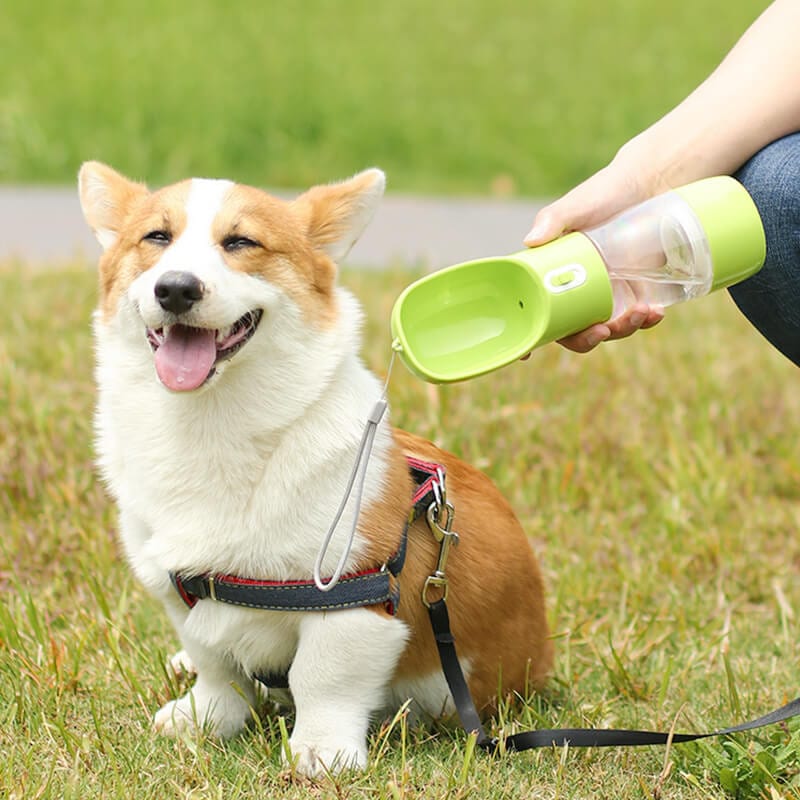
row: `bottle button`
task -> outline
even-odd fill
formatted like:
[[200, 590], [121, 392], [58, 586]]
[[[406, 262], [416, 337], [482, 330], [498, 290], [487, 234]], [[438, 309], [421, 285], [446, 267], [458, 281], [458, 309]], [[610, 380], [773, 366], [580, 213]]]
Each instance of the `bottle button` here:
[[555, 276], [554, 277], [552, 283], [555, 286], [563, 286], [573, 281], [575, 277], [573, 271], [567, 271]]
[[577, 287], [585, 283], [587, 278], [587, 274], [585, 268], [581, 265], [576, 263], [574, 264], [568, 264], [549, 271], [544, 277], [544, 286], [552, 293], [557, 294]]

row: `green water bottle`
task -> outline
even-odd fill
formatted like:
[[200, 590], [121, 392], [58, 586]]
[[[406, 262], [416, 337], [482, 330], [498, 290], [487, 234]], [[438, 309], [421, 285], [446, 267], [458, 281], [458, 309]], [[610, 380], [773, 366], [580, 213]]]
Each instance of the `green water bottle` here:
[[674, 189], [627, 210], [600, 227], [567, 235], [547, 244], [507, 256], [465, 262], [428, 275], [406, 288], [394, 305], [391, 318], [393, 346], [411, 371], [429, 382], [446, 383], [473, 378], [512, 363], [535, 348], [619, 316], [634, 302], [668, 306], [738, 283], [761, 269], [766, 255], [765, 235], [758, 211], [744, 187], [731, 177], [717, 176]]

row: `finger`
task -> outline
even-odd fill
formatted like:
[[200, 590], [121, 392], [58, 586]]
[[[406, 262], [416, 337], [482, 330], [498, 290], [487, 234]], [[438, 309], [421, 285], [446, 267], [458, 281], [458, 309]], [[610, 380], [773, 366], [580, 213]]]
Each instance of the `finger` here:
[[647, 317], [644, 323], [642, 324], [641, 329], [648, 329], [653, 327], [662, 321], [665, 315], [664, 307], [659, 305], [650, 306]]
[[579, 353], [586, 353], [594, 349], [597, 345], [611, 337], [611, 331], [608, 325], [602, 324], [598, 324], [575, 334], [559, 339], [558, 343], [571, 351]]
[[664, 306], [637, 303], [620, 316], [607, 324], [611, 332], [609, 339], [615, 339], [626, 338], [641, 329], [651, 328], [659, 323], [664, 317]]
[[628, 309], [625, 313], [608, 323], [595, 325], [578, 333], [559, 339], [558, 343], [570, 350], [580, 353], [585, 353], [590, 351], [603, 341], [627, 338], [639, 330], [656, 326], [664, 317], [664, 306], [639, 303]]
[[629, 337], [640, 329], [647, 319], [648, 311], [646, 307], [644, 309], [637, 307], [631, 309], [607, 324], [610, 331], [610, 339], [615, 340]]
[[534, 220], [534, 225], [523, 241], [528, 246], [541, 245], [569, 231], [583, 230], [603, 222], [623, 208], [630, 204], [627, 190], [620, 192], [620, 180], [606, 168], [596, 173], [550, 204], [539, 211]]
[[523, 242], [526, 246], [531, 247], [543, 244], [556, 238], [561, 235], [564, 229], [557, 211], [557, 203], [541, 209], [537, 214], [534, 220], [533, 227], [525, 237]]

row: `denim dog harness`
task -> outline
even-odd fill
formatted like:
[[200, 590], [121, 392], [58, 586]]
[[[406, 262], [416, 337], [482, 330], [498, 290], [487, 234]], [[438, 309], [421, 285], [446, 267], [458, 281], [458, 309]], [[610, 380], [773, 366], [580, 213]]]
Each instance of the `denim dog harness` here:
[[274, 581], [213, 574], [187, 576], [177, 572], [170, 572], [171, 582], [185, 604], [191, 609], [200, 600], [207, 599], [250, 608], [278, 611], [325, 611], [384, 604], [389, 614], [396, 614], [399, 603], [399, 586], [396, 580], [405, 564], [409, 524], [427, 511], [434, 495], [434, 486], [437, 476], [444, 473], [443, 466], [408, 456], [407, 461], [416, 488], [412, 500], [412, 510], [402, 532], [399, 546], [394, 555], [383, 565], [342, 576], [337, 585], [327, 592], [320, 591], [313, 580]]

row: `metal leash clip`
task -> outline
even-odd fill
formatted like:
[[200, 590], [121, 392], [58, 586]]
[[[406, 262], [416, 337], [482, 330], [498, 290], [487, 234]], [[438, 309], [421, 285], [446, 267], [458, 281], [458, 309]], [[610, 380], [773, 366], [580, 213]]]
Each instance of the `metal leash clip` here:
[[453, 504], [447, 501], [443, 470], [437, 469], [437, 476], [438, 480], [431, 483], [435, 499], [428, 507], [426, 514], [426, 521], [436, 541], [440, 543], [440, 550], [436, 568], [433, 574], [427, 577], [422, 592], [422, 601], [428, 609], [431, 605], [430, 593], [433, 588], [441, 590], [441, 596], [437, 599], [446, 600], [449, 586], [445, 571], [446, 563], [451, 545], [457, 545], [459, 540], [458, 534], [451, 530], [455, 513]]

